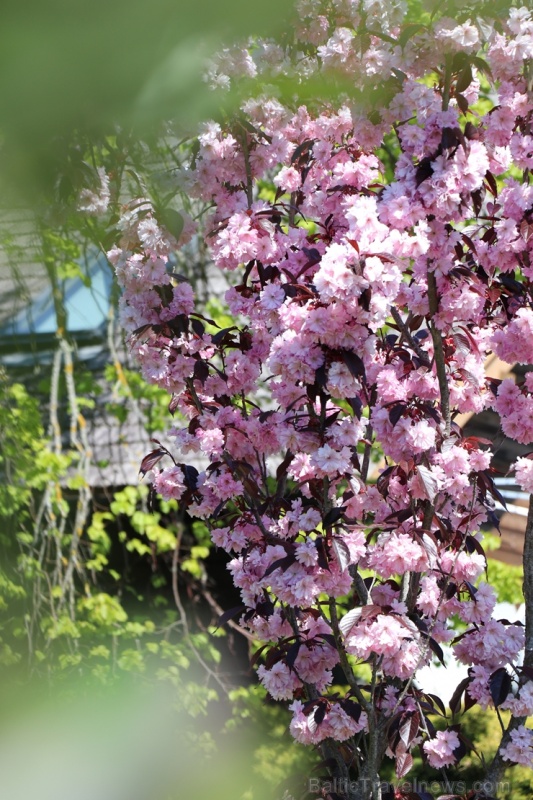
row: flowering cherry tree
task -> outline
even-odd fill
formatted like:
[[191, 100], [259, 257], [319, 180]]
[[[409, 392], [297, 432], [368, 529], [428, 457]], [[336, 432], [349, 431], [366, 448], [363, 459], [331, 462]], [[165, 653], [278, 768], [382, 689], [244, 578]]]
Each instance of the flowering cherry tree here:
[[[533, 93], [533, 17], [526, 7], [513, 7], [495, 19], [489, 7], [415, 24], [406, 19], [404, 2], [301, 0], [295, 30], [282, 42], [254, 40], [249, 47], [224, 49], [210, 64], [207, 79], [216, 90], [254, 87], [225, 122], [204, 124], [185, 172], [188, 192], [209, 209], [200, 229], [185, 215], [162, 218], [146, 197], [129, 206], [121, 221], [122, 238], [108, 254], [122, 287], [121, 320], [146, 378], [169, 391], [171, 412], [185, 419], [141, 464], [163, 499], [176, 498], [189, 515], [209, 521], [214, 544], [230, 553], [229, 569], [243, 599], [236, 618], [260, 643], [257, 675], [273, 699], [287, 703], [292, 713], [291, 732], [296, 741], [320, 747], [326, 768], [337, 781], [334, 796], [357, 800], [396, 797], [380, 784], [380, 768], [386, 757], [394, 760], [398, 779], [409, 774], [415, 748], [433, 768], [457, 764], [471, 747], [461, 731], [460, 712], [474, 704], [512, 713], [486, 777], [493, 788], [509, 764], [533, 765], [533, 733], [524, 724], [533, 707], [533, 510], [529, 514], [525, 548], [526, 626], [494, 618], [495, 592], [483, 579], [486, 563], [479, 526], [495, 518], [491, 442], [465, 436], [455, 421], [457, 415], [492, 408], [499, 413], [504, 434], [525, 445], [533, 443], [533, 371], [521, 382], [487, 378], [484, 364], [490, 352], [509, 363], [533, 364]], [[196, 308], [192, 289], [168, 264], [173, 250], [204, 234], [215, 266], [233, 274], [226, 300], [235, 324], [220, 330]], [[416, 671], [441, 655], [444, 643], [469, 670], [446, 711], [441, 699], [418, 688]], [[533, 462], [527, 455], [516, 462], [516, 478], [526, 492], [533, 492]], [[337, 101], [311, 94], [318, 85], [337, 87]], [[280, 89], [282, 74], [291, 78], [290, 100]], [[201, 471], [190, 464], [190, 454], [206, 463]], [[385, 163], [394, 141], [398, 156]]]

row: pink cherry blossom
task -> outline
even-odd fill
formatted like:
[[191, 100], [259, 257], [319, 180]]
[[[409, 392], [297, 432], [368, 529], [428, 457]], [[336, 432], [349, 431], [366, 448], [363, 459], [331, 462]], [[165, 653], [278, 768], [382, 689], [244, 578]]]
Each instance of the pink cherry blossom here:
[[517, 729], [510, 732], [510, 741], [502, 750], [502, 757], [506, 760], [531, 768], [533, 767], [533, 732], [521, 724]]
[[432, 767], [439, 768], [452, 765], [456, 760], [453, 752], [459, 747], [459, 739], [458, 734], [454, 731], [449, 730], [447, 731], [438, 731], [433, 739], [424, 742], [423, 748]]
[[515, 473], [517, 482], [523, 490], [525, 492], [532, 494], [533, 492], [533, 460], [529, 458], [519, 457], [515, 463]]

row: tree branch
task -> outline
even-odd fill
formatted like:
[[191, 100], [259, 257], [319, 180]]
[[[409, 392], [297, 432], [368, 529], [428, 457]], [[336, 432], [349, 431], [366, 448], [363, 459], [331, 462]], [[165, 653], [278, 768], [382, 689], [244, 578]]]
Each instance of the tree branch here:
[[422, 365], [429, 368], [430, 364], [430, 360], [428, 354], [421, 348], [419, 344], [413, 336], [401, 316], [398, 310], [393, 306], [391, 309], [391, 315], [402, 334], [418, 357], [421, 361]]
[[176, 539], [176, 544], [174, 550], [172, 561], [172, 588], [175, 604], [178, 611], [180, 620], [186, 641], [198, 662], [205, 671], [208, 677], [212, 678], [220, 687], [225, 694], [228, 695], [228, 689], [214, 670], [212, 670], [202, 657], [194, 644], [189, 628], [186, 613], [180, 598], [178, 584], [178, 570], [179, 554], [181, 543], [183, 528], [179, 523]]
[[433, 319], [438, 310], [438, 301], [436, 279], [434, 273], [428, 269], [427, 275], [429, 307], [431, 316], [430, 331], [433, 340], [434, 350], [434, 356], [439, 386], [441, 405], [441, 412], [445, 425], [445, 436], [449, 437], [451, 426], [449, 391], [442, 336], [441, 332], [436, 326]]
[[[530, 495], [529, 506], [525, 535], [523, 562], [524, 568], [523, 590], [525, 603], [525, 645], [524, 666], [533, 669], [533, 495]], [[504, 760], [502, 756], [502, 751], [511, 740], [511, 733], [527, 721], [527, 716], [516, 717], [512, 716], [505, 730], [495, 756], [486, 773], [486, 782], [495, 789], [502, 777], [505, 770], [511, 766], [511, 762]], [[520, 686], [528, 680], [521, 679]]]

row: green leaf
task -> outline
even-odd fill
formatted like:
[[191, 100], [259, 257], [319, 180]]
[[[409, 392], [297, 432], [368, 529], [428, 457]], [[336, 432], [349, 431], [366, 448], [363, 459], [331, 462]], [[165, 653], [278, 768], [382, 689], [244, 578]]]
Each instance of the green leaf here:
[[171, 208], [167, 208], [158, 212], [158, 217], [165, 227], [178, 242], [180, 238], [183, 230], [184, 220], [181, 214], [177, 211]]

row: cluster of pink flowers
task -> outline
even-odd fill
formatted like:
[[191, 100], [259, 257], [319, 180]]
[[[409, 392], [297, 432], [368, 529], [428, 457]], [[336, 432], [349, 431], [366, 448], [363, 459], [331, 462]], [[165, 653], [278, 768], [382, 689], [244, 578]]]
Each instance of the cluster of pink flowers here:
[[525, 307], [519, 309], [506, 327], [495, 332], [492, 341], [492, 347], [495, 353], [503, 360], [510, 364], [517, 362], [523, 364], [533, 364], [533, 349], [531, 345], [533, 338], [533, 309]]
[[438, 731], [433, 739], [428, 740], [424, 743], [423, 748], [429, 762], [432, 767], [439, 768], [454, 764], [456, 760], [454, 752], [460, 745], [460, 741], [457, 732], [452, 729], [447, 731]]
[[520, 764], [533, 769], [533, 732], [529, 729], [522, 725], [510, 732], [510, 742], [502, 749], [502, 755], [505, 760]]
[[519, 457], [515, 463], [515, 473], [517, 482], [524, 491], [530, 494], [533, 494], [533, 459], [525, 457]]
[[[369, 729], [368, 687], [335, 694], [333, 669], [341, 658], [372, 665], [374, 694], [384, 699], [371, 713], [407, 716], [414, 731], [400, 746], [392, 729], [389, 752], [398, 756], [421, 742], [431, 766], [454, 764], [461, 740], [456, 728], [428, 737], [413, 676], [453, 635], [454, 614], [472, 627], [451, 643], [459, 660], [471, 665], [469, 694], [485, 706], [493, 703], [487, 685], [498, 670], [518, 662], [524, 639], [522, 627], [492, 618], [495, 598], [489, 587], [473, 586], [486, 566], [478, 528], [489, 516], [494, 489], [489, 453], [479, 441], [463, 437], [452, 416], [492, 407], [500, 413], [504, 432], [520, 442], [533, 442], [533, 382], [487, 380], [483, 363], [491, 349], [508, 362], [532, 363], [533, 301], [529, 281], [533, 276], [533, 188], [505, 174], [511, 164], [522, 171], [531, 168], [533, 103], [522, 75], [523, 62], [533, 54], [533, 22], [527, 9], [513, 9], [504, 27], [443, 18], [401, 40], [404, 3], [336, 2], [328, 19], [314, 0], [304, 0], [295, 44], [255, 43], [253, 50], [226, 50], [212, 63], [207, 80], [224, 88], [243, 75], [271, 80], [284, 71], [296, 76], [347, 74], [362, 91], [378, 78], [394, 88], [378, 114], [349, 103], [282, 104], [268, 88], [245, 102], [231, 124], [207, 123], [200, 132], [188, 180], [194, 199], [212, 209], [202, 228], [216, 267], [234, 273], [225, 299], [236, 324], [222, 331], [195, 308], [192, 289], [172, 274], [167, 257], [195, 233], [189, 217], [177, 242], [144, 198], [125, 211], [120, 244], [109, 253], [122, 287], [122, 321], [147, 379], [167, 389], [182, 423], [171, 431], [175, 447], [153, 452], [144, 465], [163, 498], [177, 498], [190, 515], [210, 520], [214, 543], [230, 554], [229, 568], [246, 608], [240, 623], [271, 647], [258, 676], [273, 699], [292, 702], [291, 734], [300, 742], [345, 741]], [[386, 183], [378, 149], [393, 130], [399, 144], [393, 179]], [[469, 113], [489, 75], [499, 100], [487, 113]], [[507, 745], [506, 758], [524, 764], [524, 732]], [[533, 486], [529, 460], [519, 460], [516, 477], [529, 492]], [[391, 677], [405, 686], [400, 700], [388, 695]], [[433, 87], [424, 79], [436, 63], [441, 65]]]
[[319, 725], [315, 718], [316, 709], [306, 710], [302, 702], [296, 700], [290, 706], [293, 716], [290, 726], [291, 733], [297, 741], [307, 745], [319, 743], [325, 739], [331, 738], [337, 741], [344, 741], [351, 738], [357, 733], [365, 729], [367, 719], [363, 711], [357, 720], [345, 711], [340, 703], [335, 702], [327, 704], [326, 709]]
[[528, 373], [522, 385], [517, 385], [513, 379], [509, 378], [503, 380], [497, 391], [497, 396], [493, 402], [493, 407], [500, 415], [502, 429], [506, 436], [526, 445], [533, 443], [533, 373]]

